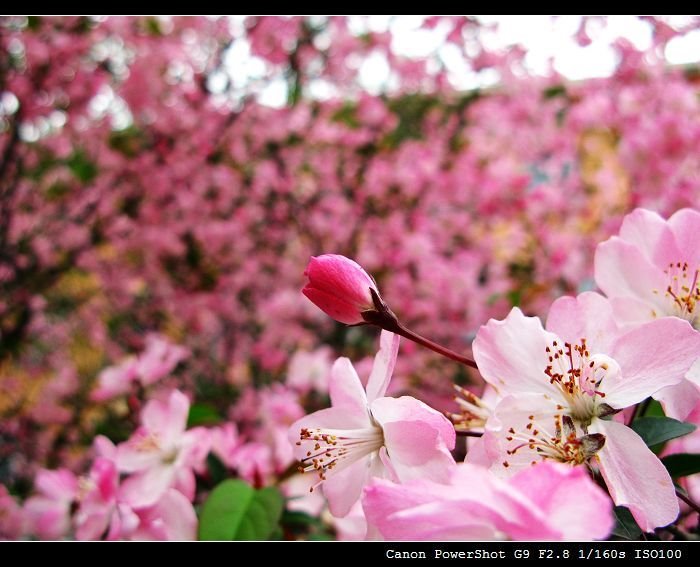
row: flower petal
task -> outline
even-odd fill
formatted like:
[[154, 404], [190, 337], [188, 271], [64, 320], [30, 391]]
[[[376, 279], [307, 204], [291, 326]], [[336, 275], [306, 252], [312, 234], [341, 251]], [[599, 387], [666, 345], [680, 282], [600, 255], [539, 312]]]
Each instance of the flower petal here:
[[443, 486], [420, 480], [413, 481], [408, 485], [398, 485], [385, 480], [374, 480], [365, 490], [363, 497], [363, 506], [369, 526], [378, 529], [384, 539], [391, 541], [410, 540], [432, 541], [441, 540], [490, 540], [498, 538], [498, 532], [490, 521], [472, 513], [469, 500], [463, 501], [450, 501], [449, 493], [455, 494], [455, 486]]
[[411, 397], [406, 396], [399, 398], [380, 398], [371, 403], [372, 415], [382, 427], [384, 435], [384, 443], [394, 471], [402, 482], [415, 478], [429, 478], [438, 482], [446, 482], [454, 462], [449, 450], [455, 447], [455, 429], [446, 417], [423, 403]]
[[620, 231], [620, 237], [627, 242], [637, 247], [647, 260], [656, 266], [664, 268], [671, 262], [683, 261], [678, 244], [670, 225], [656, 212], [640, 208], [627, 215], [623, 221]]
[[165, 465], [155, 465], [147, 470], [129, 476], [123, 483], [121, 489], [121, 495], [123, 500], [131, 506], [135, 508], [147, 507], [156, 503], [171, 486], [175, 478], [176, 470], [174, 467]]
[[544, 372], [548, 362], [546, 349], [551, 342], [558, 339], [555, 335], [544, 330], [539, 319], [535, 317], [525, 317], [518, 308], [513, 308], [504, 321], [498, 321], [492, 319], [479, 330], [473, 345], [474, 358], [484, 379], [489, 383], [503, 396], [515, 393], [530, 393], [535, 392], [550, 393], [554, 392]]
[[700, 402], [700, 389], [691, 381], [685, 379], [675, 385], [664, 388], [655, 393], [652, 397], [662, 404], [666, 416], [683, 421], [690, 415]]
[[169, 447], [176, 443], [186, 428], [190, 404], [188, 398], [181, 392], [174, 389], [165, 400], [152, 400], [147, 403], [142, 412], [141, 421], [143, 425], [149, 432], [157, 434], [163, 446]]
[[399, 335], [383, 330], [380, 336], [380, 348], [375, 357], [373, 367], [367, 383], [367, 401], [370, 403], [376, 399], [384, 396], [386, 392], [391, 379], [397, 358], [400, 340]]
[[604, 491], [596, 485], [590, 477], [585, 467], [573, 467], [548, 461], [526, 468], [512, 478], [511, 485], [529, 497], [548, 519], [548, 524], [561, 528], [561, 537], [566, 540], [601, 540], [608, 537], [614, 526], [611, 501]]
[[700, 212], [693, 209], [686, 208], [678, 211], [669, 218], [668, 224], [674, 234], [676, 242], [680, 251], [680, 254], [676, 261], [686, 261], [694, 269], [700, 265], [700, 247], [697, 246], [700, 241]]
[[615, 340], [610, 353], [620, 366], [621, 370], [619, 377], [611, 379], [602, 385], [607, 397], [606, 402], [616, 408], [624, 408], [639, 402], [668, 386], [673, 386], [681, 381], [696, 359], [700, 350], [700, 334], [693, 329], [688, 322], [672, 317], [668, 317], [650, 322], [633, 329]]
[[325, 313], [335, 320], [348, 325], [355, 325], [364, 322], [358, 309], [355, 304], [316, 288], [307, 286], [301, 290], [304, 295]]
[[634, 325], [638, 325], [655, 319], [664, 315], [657, 304], [634, 297], [627, 296], [623, 297], [614, 297], [609, 300], [612, 306], [614, 315], [621, 329]]
[[383, 467], [376, 452], [356, 461], [342, 470], [329, 476], [322, 484], [324, 494], [328, 500], [329, 508], [332, 515], [336, 517], [343, 517], [348, 514], [354, 504], [359, 500], [363, 487], [371, 476], [382, 475]]
[[576, 345], [584, 336], [592, 353], [609, 353], [609, 347], [618, 330], [610, 303], [607, 299], [595, 292], [584, 292], [575, 297], [561, 297], [552, 304], [546, 323], [546, 329], [556, 334], [564, 340]]
[[651, 263], [636, 246], [625, 241], [618, 237], [613, 237], [597, 246], [595, 257], [595, 279], [597, 284], [606, 295], [610, 298], [625, 296], [631, 296], [658, 307], [658, 316], [664, 316], [668, 308], [662, 295], [658, 292], [666, 289], [668, 284], [667, 277], [662, 270]]
[[672, 480], [662, 463], [649, 449], [635, 432], [623, 424], [612, 421], [595, 420], [589, 430], [601, 433], [606, 437], [605, 444], [597, 454], [601, 472], [616, 505], [628, 507], [644, 532], [652, 532], [655, 528], [668, 525], [675, 520], [679, 512], [679, 507]]
[[329, 390], [332, 406], [335, 408], [341, 408], [349, 414], [359, 414], [366, 415], [367, 411], [367, 398], [363, 387], [359, 377], [350, 360], [344, 356], [336, 360], [331, 369], [331, 375], [329, 383]]

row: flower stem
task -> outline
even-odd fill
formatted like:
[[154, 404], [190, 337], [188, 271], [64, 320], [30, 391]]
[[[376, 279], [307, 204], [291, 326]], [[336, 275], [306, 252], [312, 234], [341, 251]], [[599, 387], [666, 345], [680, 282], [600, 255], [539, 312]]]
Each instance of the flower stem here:
[[412, 341], [452, 360], [473, 368], [478, 369], [477, 364], [471, 359], [434, 342], [412, 331], [404, 326], [399, 322], [397, 317], [384, 302], [379, 295], [374, 289], [370, 288], [375, 309], [364, 311], [362, 317], [366, 323], [375, 325], [385, 330], [392, 332]]
[[443, 356], [460, 363], [471, 367], [477, 369], [477, 365], [475, 361], [438, 344], [418, 334], [398, 323], [398, 329], [394, 332]]

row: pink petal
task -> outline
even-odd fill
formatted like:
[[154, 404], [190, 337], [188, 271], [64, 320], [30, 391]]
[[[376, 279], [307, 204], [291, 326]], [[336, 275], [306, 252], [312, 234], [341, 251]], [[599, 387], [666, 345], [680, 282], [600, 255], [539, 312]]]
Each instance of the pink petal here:
[[675, 385], [667, 387], [660, 390], [653, 395], [654, 399], [658, 400], [662, 405], [666, 416], [682, 421], [686, 420], [700, 402], [700, 389], [691, 381], [685, 379]]
[[544, 372], [548, 362], [546, 349], [552, 341], [557, 340], [555, 335], [544, 330], [539, 319], [534, 317], [525, 317], [518, 308], [513, 308], [507, 318], [502, 321], [491, 320], [485, 325], [481, 327], [473, 344], [474, 357], [484, 379], [489, 383], [503, 396], [513, 393], [530, 393], [534, 392], [551, 393], [553, 390]]
[[145, 406], [141, 416], [142, 425], [150, 432], [156, 433], [164, 446], [170, 446], [176, 443], [186, 428], [190, 404], [186, 395], [174, 389], [166, 400], [151, 400]]
[[400, 398], [379, 398], [372, 403], [372, 415], [383, 428], [385, 446], [393, 468], [401, 481], [424, 477], [440, 482], [447, 482], [454, 461], [449, 451], [454, 448], [455, 440], [454, 428], [445, 416], [412, 397], [405, 396]]
[[693, 364], [689, 370], [686, 375], [687, 380], [693, 383], [700, 388], [700, 358], [698, 358]]
[[139, 471], [155, 466], [161, 461], [162, 455], [159, 447], [151, 445], [152, 441], [148, 432], [141, 428], [135, 432], [129, 440], [117, 446], [115, 455], [114, 455], [119, 471], [128, 473]]
[[612, 421], [595, 420], [590, 429], [606, 436], [605, 446], [597, 453], [601, 471], [615, 504], [628, 507], [639, 525], [646, 532], [652, 532], [655, 528], [668, 525], [678, 517], [679, 507], [672, 480], [662, 463], [649, 449], [635, 432], [623, 424]]
[[104, 401], [129, 392], [133, 382], [136, 377], [136, 358], [130, 357], [118, 365], [105, 368], [98, 374], [98, 386], [91, 394], [91, 399], [95, 401]]
[[445, 490], [455, 493], [455, 487], [446, 485], [443, 491], [438, 485], [424, 481], [413, 481], [407, 485], [399, 485], [383, 480], [376, 479], [364, 490], [363, 505], [368, 524], [378, 530], [384, 539], [391, 541], [414, 540], [491, 540], [497, 538], [497, 531], [491, 522], [484, 518], [474, 517], [467, 502], [451, 501]]
[[175, 478], [176, 470], [173, 466], [162, 465], [156, 465], [145, 471], [133, 474], [124, 481], [121, 488], [121, 496], [124, 501], [134, 508], [138, 508], [147, 507], [155, 504], [172, 485]]
[[607, 299], [595, 292], [586, 292], [574, 297], [562, 297], [556, 300], [551, 306], [546, 325], [547, 330], [557, 335], [566, 341], [576, 345], [584, 337], [590, 350], [594, 353], [604, 353], [609, 351], [609, 346], [617, 332], [617, 326], [614, 319], [611, 305]]
[[364, 322], [360, 311], [355, 304], [322, 290], [307, 286], [301, 290], [304, 295], [325, 313], [335, 320], [348, 325], [356, 325]]
[[620, 237], [627, 242], [637, 247], [647, 260], [656, 266], [664, 268], [670, 263], [682, 261], [681, 252], [670, 226], [662, 217], [655, 212], [644, 209], [637, 209], [624, 218], [620, 231]]
[[620, 325], [625, 326], [638, 325], [655, 319], [664, 316], [664, 312], [660, 311], [659, 307], [657, 304], [634, 297], [628, 296], [623, 297], [615, 297], [609, 300], [613, 309], [614, 316]]
[[686, 208], [678, 211], [669, 218], [668, 224], [674, 234], [677, 243], [680, 250], [680, 254], [674, 261], [685, 261], [689, 263], [690, 267], [694, 269], [700, 265], [700, 248], [698, 244], [700, 241], [700, 213], [693, 209]]
[[133, 535], [131, 539], [138, 540], [190, 541], [196, 539], [197, 517], [191, 503], [179, 492], [171, 489], [167, 491], [159, 501], [151, 508], [140, 513], [141, 517], [141, 524]]
[[[502, 399], [495, 408], [493, 415], [487, 422], [483, 438], [483, 449], [486, 459], [492, 463], [491, 469], [496, 475], [505, 477], [510, 476], [524, 468], [529, 468], [533, 461], [541, 460], [540, 454], [530, 449], [524, 441], [532, 435], [528, 425], [534, 422], [534, 428], [540, 432], [540, 437], [549, 438], [556, 435], [555, 415], [562, 413], [557, 408], [557, 402], [541, 394], [521, 394]], [[507, 437], [513, 436], [510, 431], [511, 427], [518, 435], [509, 441]], [[522, 445], [513, 455], [509, 452]]]
[[305, 275], [309, 278], [311, 285], [323, 289], [344, 295], [349, 300], [359, 304], [366, 303], [372, 306], [372, 297], [369, 291], [370, 287], [376, 291], [376, 285], [372, 279], [358, 263], [344, 256], [335, 254], [325, 254], [317, 257], [312, 257], [305, 271]]
[[367, 398], [361, 382], [351, 362], [348, 358], [343, 357], [337, 359], [333, 365], [331, 371], [331, 376], [329, 384], [329, 390], [332, 406], [335, 408], [341, 409], [351, 415], [359, 414], [362, 415], [367, 415]]
[[614, 527], [611, 499], [591, 479], [585, 467], [573, 467], [557, 463], [544, 462], [537, 465], [526, 468], [512, 478], [511, 485], [529, 497], [548, 519], [549, 524], [560, 529], [562, 539], [584, 541], [594, 539], [606, 539]]
[[35, 482], [35, 488], [44, 495], [54, 500], [66, 502], [70, 502], [77, 497], [78, 489], [78, 481], [75, 475], [67, 469], [51, 470], [42, 469], [37, 474]]
[[617, 408], [624, 408], [639, 402], [652, 395], [663, 388], [677, 384], [683, 379], [700, 352], [700, 334], [691, 327], [688, 322], [670, 317], [649, 322], [626, 333], [615, 340], [610, 354], [621, 367], [621, 377], [601, 385], [607, 396], [606, 402]]
[[76, 530], [76, 539], [79, 541], [93, 541], [101, 539], [105, 534], [109, 525], [113, 511], [112, 506], [99, 510], [92, 510], [90, 514], [84, 515], [79, 511], [75, 516]]
[[626, 296], [634, 297], [658, 307], [657, 317], [665, 315], [668, 307], [662, 294], [668, 285], [667, 277], [662, 270], [651, 263], [643, 255], [637, 247], [624, 241], [618, 237], [613, 237], [597, 246], [595, 257], [595, 279], [597, 284], [606, 295], [611, 298]]
[[376, 399], [384, 396], [386, 392], [391, 379], [397, 358], [400, 340], [399, 336], [393, 333], [382, 330], [380, 337], [380, 348], [375, 357], [373, 367], [367, 383], [367, 401], [370, 403]]
[[65, 537], [68, 533], [71, 527], [70, 514], [70, 502], [64, 501], [59, 501], [41, 496], [32, 496], [25, 502], [24, 507], [25, 517], [28, 524], [27, 528], [31, 535], [36, 535], [38, 538], [48, 540], [56, 540]]
[[371, 454], [355, 462], [339, 472], [330, 474], [323, 484], [323, 492], [327, 499], [331, 514], [336, 517], [343, 517], [348, 514], [354, 504], [359, 500], [364, 486], [370, 477], [382, 474], [383, 466], [376, 454]]

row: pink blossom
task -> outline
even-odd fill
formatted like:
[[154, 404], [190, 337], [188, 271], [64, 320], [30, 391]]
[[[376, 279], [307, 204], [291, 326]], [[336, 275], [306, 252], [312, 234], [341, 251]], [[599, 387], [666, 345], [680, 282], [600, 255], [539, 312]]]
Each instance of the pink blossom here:
[[209, 451], [209, 441], [205, 429], [197, 428], [186, 431], [186, 427], [189, 409], [189, 401], [185, 395], [175, 390], [164, 400], [150, 400], [144, 408], [141, 417], [142, 424], [129, 440], [119, 445], [117, 449], [116, 461], [120, 471], [131, 473], [122, 486], [122, 494], [125, 501], [134, 507], [147, 507], [157, 502], [170, 487], [175, 487], [190, 499], [194, 498], [195, 482], [193, 469], [201, 463]]
[[628, 506], [645, 532], [672, 522], [679, 512], [672, 481], [665, 468], [637, 434], [623, 424], [603, 418], [642, 401], [661, 388], [677, 384], [693, 363], [700, 344], [700, 337], [687, 322], [674, 318], [656, 320], [623, 333], [618, 332], [610, 306], [604, 298], [589, 291], [574, 298], [564, 297], [552, 305], [545, 332], [538, 318], [525, 317], [516, 307], [504, 321], [491, 321], [481, 329], [474, 343], [474, 354], [483, 377], [503, 396], [486, 426], [485, 449], [500, 472], [511, 472], [546, 458], [575, 465], [589, 463], [599, 467], [616, 504]]
[[113, 518], [117, 504], [117, 499], [119, 483], [119, 475], [115, 464], [112, 460], [102, 457], [97, 457], [94, 462], [88, 475], [79, 479], [80, 491], [79, 506], [74, 517], [76, 540], [97, 540], [105, 536], [114, 531]]
[[305, 273], [309, 281], [302, 291], [310, 300], [331, 317], [343, 323], [351, 325], [365, 322], [361, 312], [374, 309], [373, 299], [370, 290], [378, 291], [375, 283], [359, 264], [343, 256], [334, 254], [327, 254], [316, 257], [312, 257], [307, 266]]
[[151, 385], [166, 376], [175, 369], [175, 367], [189, 355], [189, 350], [183, 347], [173, 344], [161, 336], [155, 334], [151, 334], [146, 337], [146, 343], [144, 352], [139, 357], [136, 366], [136, 372], [143, 386]]
[[183, 347], [174, 345], [159, 335], [151, 334], [146, 337], [145, 349], [138, 357], [130, 356], [118, 364], [103, 369], [98, 376], [98, 385], [91, 395], [92, 399], [96, 401], [104, 401], [125, 394], [129, 393], [134, 383], [139, 383], [144, 387], [150, 386], [167, 375], [183, 360], [188, 356], [189, 350]]
[[399, 336], [382, 331], [379, 350], [365, 391], [355, 370], [347, 358], [338, 358], [333, 367], [329, 387], [332, 407], [318, 411], [301, 419], [290, 427], [289, 438], [295, 447], [297, 457], [301, 460], [304, 471], [317, 473], [333, 515], [341, 517], [347, 514], [360, 495], [363, 487], [372, 476], [386, 476], [395, 481], [404, 481], [414, 478], [426, 477], [439, 482], [445, 480], [454, 462], [449, 452], [454, 447], [455, 437], [454, 429], [444, 416], [412, 397], [391, 398], [383, 397], [390, 381], [398, 352]]
[[123, 534], [122, 539], [154, 541], [187, 541], [196, 539], [197, 519], [195, 511], [189, 499], [179, 491], [174, 489], [167, 489], [153, 506], [133, 511], [134, 516], [130, 520], [131, 525], [136, 518], [139, 524], [132, 530]]
[[24, 511], [28, 526], [28, 532], [42, 539], [56, 540], [68, 536], [71, 530], [71, 507], [78, 497], [79, 493], [79, 481], [73, 473], [65, 469], [59, 470], [42, 470], [38, 472], [35, 482], [37, 494], [31, 497], [25, 502]]
[[[631, 326], [659, 318], [673, 316], [688, 320], [696, 329], [700, 328], [700, 231], [700, 213], [691, 209], [683, 209], [675, 213], [666, 221], [659, 214], [643, 209], [637, 209], [624, 218], [619, 234], [600, 244], [595, 254], [595, 274], [597, 283], [610, 299], [616, 317], [622, 324]], [[653, 396], [662, 402], [667, 415], [683, 420], [700, 401], [700, 387], [692, 381], [684, 380], [677, 385], [660, 390]]]
[[97, 378], [98, 383], [96, 388], [91, 392], [91, 398], [95, 401], [104, 401], [122, 395], [127, 394], [130, 390], [133, 383], [137, 377], [137, 359], [134, 357], [128, 357], [117, 365], [107, 367], [100, 372]]
[[611, 500], [590, 478], [582, 468], [572, 468], [553, 463], [542, 463], [524, 470], [507, 480], [500, 479], [484, 468], [464, 463], [452, 469], [449, 483], [442, 485], [426, 479], [413, 480], [399, 485], [375, 478], [364, 490], [363, 503], [368, 522], [387, 540], [487, 540], [500, 539], [523, 540], [590, 540], [607, 538], [614, 524]]

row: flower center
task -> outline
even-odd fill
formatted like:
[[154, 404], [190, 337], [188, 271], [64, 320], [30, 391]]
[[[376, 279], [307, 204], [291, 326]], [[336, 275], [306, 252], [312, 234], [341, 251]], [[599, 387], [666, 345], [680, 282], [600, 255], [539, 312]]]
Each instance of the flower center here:
[[[671, 314], [688, 321], [696, 328], [700, 328], [700, 319], [696, 310], [696, 306], [700, 298], [700, 269], [690, 270], [687, 262], [678, 262], [669, 264], [668, 269], [664, 270], [668, 277], [669, 282], [664, 294], [671, 306]], [[654, 293], [659, 294], [658, 290], [654, 290]]]
[[[537, 459], [542, 460], [549, 459], [572, 465], [579, 465], [585, 463], [601, 449], [605, 442], [605, 436], [599, 433], [578, 435], [573, 421], [569, 416], [557, 414], [554, 418], [554, 431], [550, 432], [540, 425], [535, 424], [535, 415], [530, 415], [524, 427], [518, 430], [511, 426], [506, 437], [509, 447], [506, 451], [508, 455], [513, 456], [524, 451], [531, 453], [533, 458], [530, 464], [537, 464]], [[505, 467], [509, 467], [510, 463], [506, 460], [501, 464]]]
[[319, 477], [319, 482], [310, 489], [311, 491], [328, 477], [331, 471], [337, 472], [366, 456], [379, 450], [384, 444], [383, 431], [379, 426], [353, 430], [340, 430], [312, 428], [301, 428], [300, 433], [300, 439], [295, 445], [307, 448], [305, 457], [301, 459], [301, 465], [298, 470], [302, 473], [316, 471]]
[[619, 372], [619, 367], [615, 361], [606, 355], [591, 355], [586, 344], [586, 339], [582, 338], [577, 345], [565, 341], [562, 347], [556, 340], [546, 348], [549, 363], [544, 371], [551, 384], [557, 386], [563, 395], [565, 406], [558, 406], [559, 410], [567, 409], [567, 413], [576, 421], [585, 427], [589, 426], [593, 418], [601, 415], [599, 408], [602, 399], [606, 394], [599, 389], [606, 375]]

